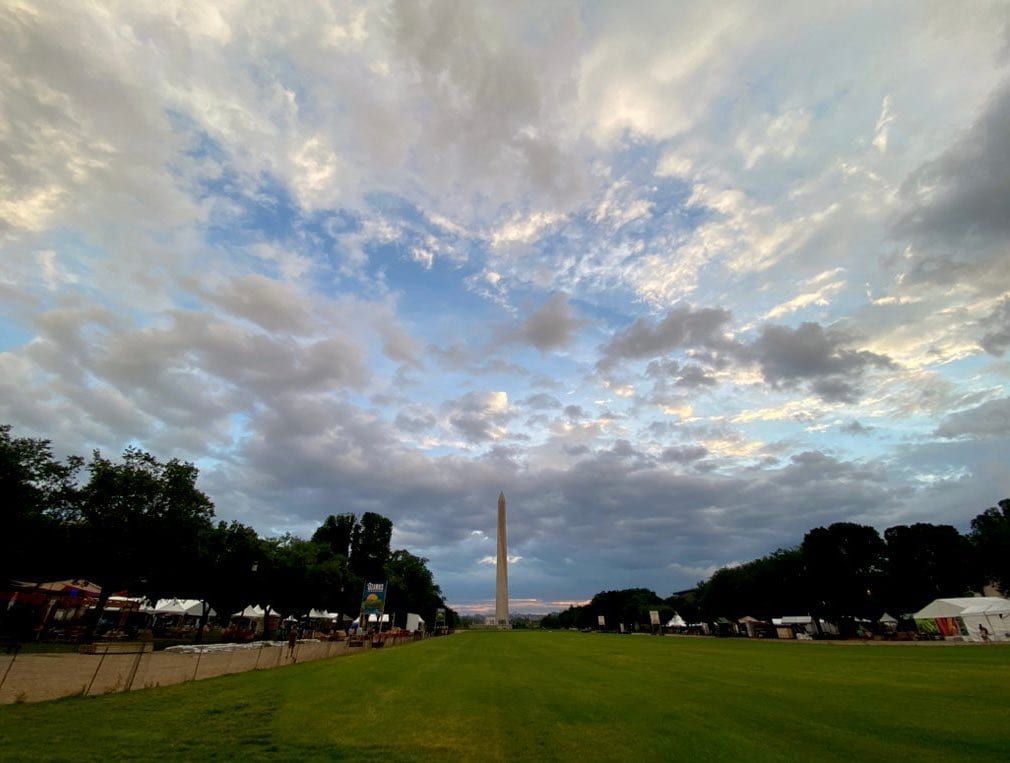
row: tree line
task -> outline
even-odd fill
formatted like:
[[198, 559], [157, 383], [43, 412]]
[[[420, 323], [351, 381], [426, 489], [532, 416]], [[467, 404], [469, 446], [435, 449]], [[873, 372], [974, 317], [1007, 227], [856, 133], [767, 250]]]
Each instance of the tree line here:
[[[387, 611], [416, 612], [433, 625], [437, 609], [446, 606], [425, 558], [390, 548], [392, 521], [377, 513], [329, 515], [308, 541], [290, 534], [266, 538], [244, 523], [216, 521], [213, 501], [197, 487], [198, 467], [176, 459], [163, 462], [139, 448], [127, 448], [117, 462], [95, 451], [89, 461], [79, 456], [56, 459], [49, 440], [13, 436], [9, 425], [0, 425], [0, 583], [22, 580], [86, 579], [103, 587], [94, 618], [96, 623], [109, 595], [122, 590], [154, 600], [165, 597], [205, 599], [218, 613], [228, 614], [250, 604], [297, 616], [315, 608], [357, 615], [364, 581], [388, 580]], [[452, 626], [456, 613], [446, 609], [447, 624]]]
[[975, 517], [964, 535], [951, 525], [922, 523], [889, 527], [882, 535], [873, 527], [844, 521], [808, 531], [798, 546], [781, 549], [744, 564], [721, 568], [692, 590], [662, 598], [652, 590], [640, 588], [600, 592], [588, 603], [545, 618], [541, 627], [597, 628], [597, 617], [604, 614], [608, 628], [621, 624], [649, 624], [649, 610], [659, 610], [664, 623], [676, 612], [689, 622], [716, 622], [719, 618], [736, 619], [748, 615], [761, 619], [790, 614], [809, 614], [836, 622], [878, 618], [886, 611], [897, 617], [917, 611], [935, 598], [967, 596], [993, 586], [1005, 593], [1010, 592], [1010, 499], [1005, 499]]

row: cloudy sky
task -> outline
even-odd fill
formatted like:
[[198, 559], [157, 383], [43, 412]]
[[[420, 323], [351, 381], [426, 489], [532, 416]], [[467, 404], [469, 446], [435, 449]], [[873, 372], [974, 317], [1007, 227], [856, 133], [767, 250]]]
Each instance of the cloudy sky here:
[[263, 533], [308, 533], [328, 512], [377, 510], [396, 521], [395, 543], [428, 557], [452, 604], [473, 608], [492, 600], [495, 508], [499, 489], [509, 498], [513, 608], [529, 610], [587, 598], [600, 589], [645, 584], [666, 595], [727, 564], [798, 542], [809, 527], [844, 519], [877, 525], [939, 520], [960, 526], [1010, 491], [1010, 10], [1005, 3], [492, 3], [68, 3], [9, 0], [0, 17], [0, 422], [53, 439], [62, 452], [118, 451], [129, 444], [196, 462], [221, 517], [250, 523]]

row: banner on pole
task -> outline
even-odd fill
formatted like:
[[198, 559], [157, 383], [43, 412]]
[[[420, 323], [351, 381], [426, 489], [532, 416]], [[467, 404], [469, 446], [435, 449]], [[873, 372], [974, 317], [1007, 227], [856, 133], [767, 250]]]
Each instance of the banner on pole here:
[[380, 620], [384, 610], [387, 588], [386, 582], [378, 583], [366, 582], [363, 590], [361, 606], [361, 613], [363, 621], [367, 621], [368, 617], [373, 614]]
[[598, 615], [598, 626], [601, 627], [605, 627], [605, 616], [603, 615]]
[[656, 626], [660, 625], [660, 621], [659, 612], [654, 610], [649, 611], [650, 621], [651, 625]]
[[446, 612], [445, 608], [436, 608], [436, 624], [444, 624], [446, 617]]

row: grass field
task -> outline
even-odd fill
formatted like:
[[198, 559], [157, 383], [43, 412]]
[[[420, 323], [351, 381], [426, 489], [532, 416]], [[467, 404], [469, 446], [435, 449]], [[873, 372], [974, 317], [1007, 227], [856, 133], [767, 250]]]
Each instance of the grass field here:
[[268, 757], [305, 761], [363, 757], [376, 760], [672, 760], [1010, 760], [1010, 647], [846, 646], [532, 632], [477, 633], [432, 640], [402, 648], [115, 696], [0, 707], [0, 760], [181, 759], [255, 760]]

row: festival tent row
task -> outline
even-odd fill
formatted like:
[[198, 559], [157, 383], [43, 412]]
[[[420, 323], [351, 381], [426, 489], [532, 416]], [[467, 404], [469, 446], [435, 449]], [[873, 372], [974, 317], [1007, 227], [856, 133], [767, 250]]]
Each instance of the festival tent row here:
[[941, 636], [946, 639], [961, 639], [978, 642], [1010, 640], [1010, 600], [993, 596], [936, 599], [912, 616], [920, 633]]

